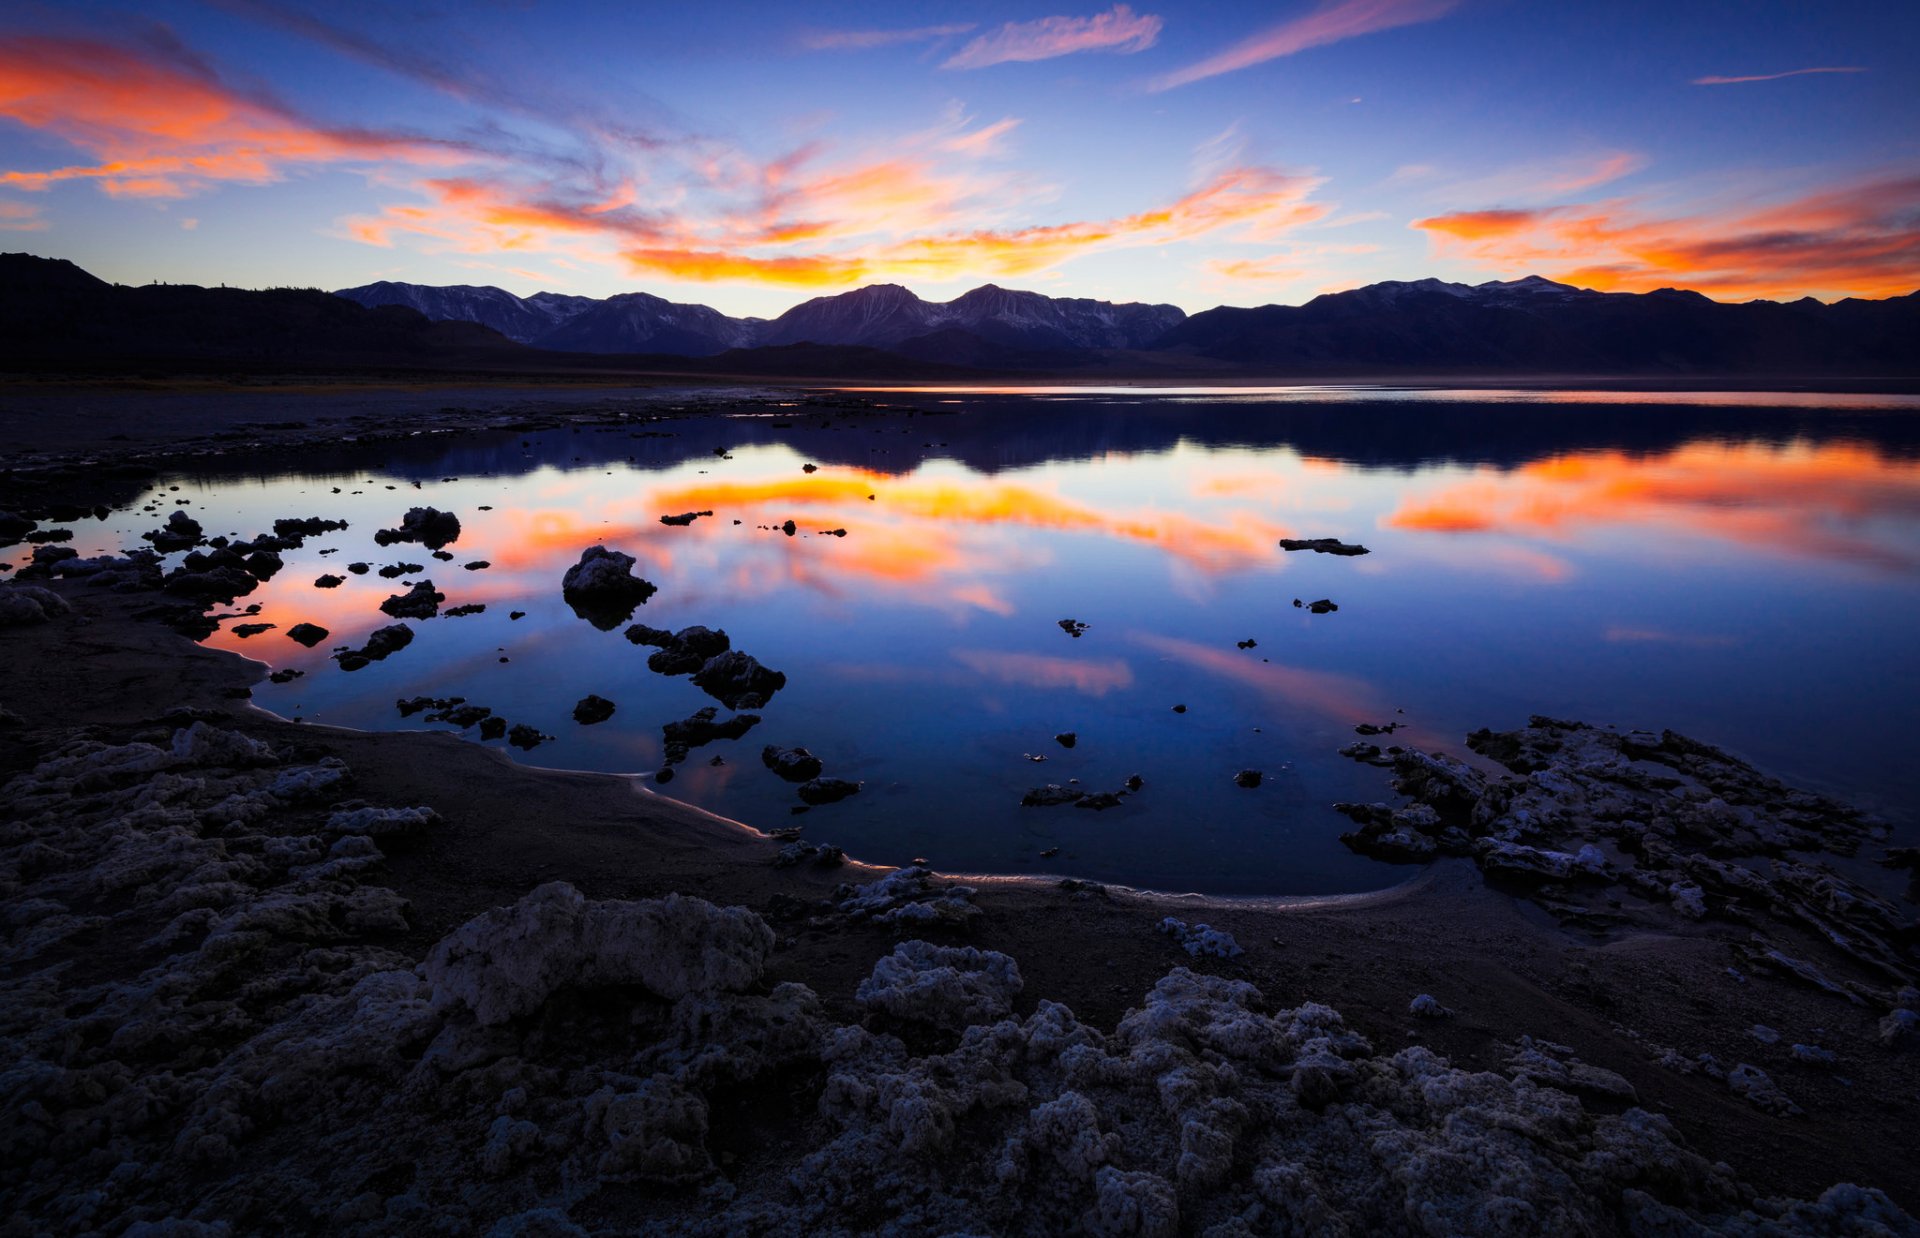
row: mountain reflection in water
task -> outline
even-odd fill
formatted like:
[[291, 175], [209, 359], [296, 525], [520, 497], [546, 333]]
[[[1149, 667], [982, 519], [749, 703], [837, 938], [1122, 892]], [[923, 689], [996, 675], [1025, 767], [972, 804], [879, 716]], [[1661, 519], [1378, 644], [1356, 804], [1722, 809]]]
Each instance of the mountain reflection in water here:
[[[1909, 401], [1780, 408], [1751, 403], [1564, 404], [1535, 402], [1251, 403], [1240, 401], [898, 397], [923, 411], [873, 416], [830, 410], [530, 433], [357, 452], [351, 445], [295, 476], [175, 478], [210, 531], [253, 534], [283, 515], [345, 517], [353, 527], [289, 553], [287, 568], [246, 600], [279, 629], [243, 640], [224, 630], [208, 641], [307, 675], [255, 690], [258, 703], [283, 714], [372, 729], [431, 725], [395, 713], [397, 697], [459, 695], [560, 738], [521, 758], [549, 766], [649, 772], [662, 760], [661, 726], [712, 702], [686, 680], [650, 673], [645, 650], [581, 621], [559, 598], [561, 573], [595, 542], [627, 551], [660, 590], [634, 618], [661, 629], [704, 623], [789, 678], [746, 738], [695, 749], [666, 792], [764, 828], [801, 824], [807, 837], [883, 863], [924, 856], [945, 870], [1062, 873], [1154, 887], [1237, 893], [1312, 893], [1379, 888], [1404, 872], [1347, 853], [1334, 800], [1389, 798], [1385, 775], [1336, 756], [1360, 722], [1405, 724], [1394, 740], [1455, 749], [1466, 730], [1519, 725], [1533, 712], [1682, 731], [1729, 748], [1785, 778], [1866, 802], [1910, 830], [1920, 774], [1894, 747], [1920, 717], [1911, 689], [1920, 665], [1920, 418]], [[419, 622], [409, 649], [351, 675], [326, 656], [389, 622], [378, 602], [418, 578], [485, 614]], [[793, 788], [760, 767], [764, 744], [805, 745], [862, 793], [795, 817]], [[376, 549], [371, 534], [421, 502], [459, 513], [464, 527], [449, 564], [410, 546]], [[1137, 772], [1146, 785], [1113, 811], [1020, 807], [1023, 791], [1048, 782], [1115, 790]], [[353, 560], [427, 564], [399, 581], [354, 575], [332, 591], [311, 582]], [[1363, 558], [1283, 552], [1279, 538], [1332, 536], [1368, 545]], [[91, 534], [103, 548], [126, 544], [154, 518], [121, 514]], [[569, 714], [588, 692], [617, 702], [609, 722], [582, 728]], [[310, 652], [283, 637], [302, 620], [332, 632]], [[709, 510], [687, 528], [661, 525], [660, 515]], [[1265, 771], [1257, 790], [1233, 785], [1241, 768]], [[1329, 615], [1294, 607], [1294, 599], [1337, 602]]]

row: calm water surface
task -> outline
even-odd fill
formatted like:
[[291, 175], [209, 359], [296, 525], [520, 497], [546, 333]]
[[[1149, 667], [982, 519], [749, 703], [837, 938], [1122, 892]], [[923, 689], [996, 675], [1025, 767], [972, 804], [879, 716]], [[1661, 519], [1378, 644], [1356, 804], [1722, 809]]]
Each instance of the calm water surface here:
[[[660, 590], [633, 618], [656, 627], [712, 626], [789, 679], [747, 738], [695, 750], [666, 792], [762, 828], [802, 824], [808, 837], [883, 863], [925, 857], [944, 870], [1064, 873], [1152, 887], [1226, 893], [1315, 893], [1380, 888], [1406, 872], [1346, 852], [1334, 800], [1387, 797], [1384, 774], [1337, 757], [1358, 722], [1405, 723], [1397, 740], [1454, 750], [1469, 729], [1522, 725], [1531, 712], [1682, 731], [1728, 747], [1787, 779], [1854, 798], [1912, 828], [1920, 768], [1904, 754], [1920, 717], [1920, 410], [1912, 397], [1327, 391], [935, 393], [890, 398], [923, 411], [875, 416], [812, 408], [412, 447], [290, 475], [169, 477], [154, 487], [217, 531], [251, 536], [284, 515], [347, 518], [351, 529], [312, 540], [251, 598], [280, 629], [243, 640], [223, 630], [208, 642], [307, 676], [255, 689], [258, 704], [287, 716], [370, 729], [433, 725], [396, 714], [397, 697], [459, 695], [558, 737], [518, 760], [565, 768], [650, 772], [661, 764], [661, 726], [712, 702], [687, 680], [650, 673], [645, 649], [579, 619], [559, 596], [562, 571], [596, 541], [630, 553]], [[389, 622], [377, 603], [417, 578], [485, 614], [417, 622], [413, 646], [358, 673], [340, 672], [327, 652]], [[805, 745], [863, 793], [795, 817], [795, 792], [759, 764], [767, 743]], [[464, 526], [451, 564], [371, 539], [415, 503], [456, 511]], [[1138, 772], [1146, 787], [1113, 811], [1020, 807], [1023, 791], [1049, 782], [1112, 790]], [[76, 529], [82, 550], [127, 545], [156, 518], [131, 512]], [[353, 560], [426, 564], [398, 582], [369, 575], [324, 592], [312, 580]], [[1282, 552], [1279, 538], [1326, 536], [1367, 544], [1365, 558]], [[611, 721], [582, 728], [570, 711], [589, 692], [617, 702]], [[332, 630], [312, 652], [283, 636], [301, 620]], [[713, 510], [686, 529], [659, 524], [662, 513]], [[1336, 601], [1337, 613], [1310, 615], [1294, 599]], [[1254, 791], [1233, 785], [1245, 767], [1266, 775]], [[1057, 625], [1065, 617], [1091, 625], [1077, 640]]]

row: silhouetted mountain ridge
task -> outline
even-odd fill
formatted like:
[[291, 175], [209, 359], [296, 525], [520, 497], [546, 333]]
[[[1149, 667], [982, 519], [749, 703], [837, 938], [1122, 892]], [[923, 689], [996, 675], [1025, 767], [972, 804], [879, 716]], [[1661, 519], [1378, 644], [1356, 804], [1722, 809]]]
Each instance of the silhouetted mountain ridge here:
[[810, 299], [772, 320], [740, 318], [638, 292], [597, 299], [542, 292], [526, 299], [490, 286], [433, 287], [385, 282], [330, 295], [313, 289], [246, 290], [175, 285], [120, 286], [104, 283], [68, 261], [0, 254], [0, 354], [33, 364], [215, 359], [258, 366], [350, 364], [598, 372], [625, 370], [802, 377], [1019, 375], [1051, 373], [1272, 378], [1408, 374], [1721, 375], [1920, 375], [1920, 293], [1880, 300], [1721, 303], [1683, 288], [1636, 294], [1597, 292], [1536, 277], [1469, 285], [1438, 280], [1388, 281], [1317, 297], [1302, 306], [1220, 307], [1187, 317], [1177, 307], [1064, 298], [986, 285], [947, 302], [929, 302], [894, 284]]

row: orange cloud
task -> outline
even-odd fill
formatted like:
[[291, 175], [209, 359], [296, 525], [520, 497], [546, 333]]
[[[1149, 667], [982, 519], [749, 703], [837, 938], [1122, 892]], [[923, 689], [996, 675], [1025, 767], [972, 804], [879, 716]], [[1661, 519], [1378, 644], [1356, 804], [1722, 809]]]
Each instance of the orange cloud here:
[[1776, 206], [1712, 215], [1648, 218], [1622, 202], [1530, 210], [1462, 211], [1416, 221], [1413, 226], [1432, 234], [1441, 253], [1507, 272], [1540, 270], [1561, 281], [1604, 290], [1637, 292], [1678, 285], [1726, 298], [1900, 295], [1920, 287], [1920, 176], [1898, 176], [1804, 196]]
[[1031, 687], [1068, 689], [1097, 698], [1132, 686], [1134, 679], [1130, 666], [1122, 659], [1084, 660], [1042, 655], [988, 650], [955, 649], [954, 658], [978, 674], [996, 682]]
[[1776, 446], [1759, 443], [1729, 444], [1701, 441], [1652, 457], [1638, 457], [1616, 451], [1580, 453], [1541, 460], [1502, 475], [1485, 469], [1474, 479], [1427, 496], [1409, 499], [1383, 522], [1390, 527], [1441, 533], [1493, 533], [1560, 538], [1587, 528], [1634, 523], [1652, 524], [1798, 558], [1841, 558], [1903, 573], [1920, 569], [1920, 555], [1907, 546], [1873, 537], [1869, 528], [1876, 517], [1920, 517], [1920, 464], [1881, 455], [1870, 447], [1846, 443]]
[[1471, 242], [1512, 235], [1534, 226], [1552, 212], [1508, 209], [1490, 209], [1474, 211], [1463, 211], [1416, 221], [1414, 227], [1456, 239]]
[[1117, 4], [1112, 10], [1086, 18], [1055, 16], [1024, 22], [1012, 22], [972, 40], [941, 65], [948, 69], [976, 69], [1004, 63], [1038, 61], [1086, 51], [1136, 53], [1155, 45], [1163, 23], [1160, 17], [1134, 13], [1127, 4]]
[[1174, 243], [1232, 230], [1249, 240], [1270, 240], [1288, 230], [1323, 218], [1331, 207], [1305, 201], [1320, 181], [1258, 168], [1231, 169], [1169, 206], [1107, 220], [1034, 227], [951, 232], [872, 244], [846, 251], [768, 256], [705, 248], [638, 247], [622, 251], [633, 271], [694, 280], [743, 280], [807, 286], [841, 286], [878, 279], [945, 280], [967, 276], [1018, 277], [1041, 272], [1088, 253]]
[[164, 62], [94, 40], [21, 36], [0, 43], [0, 116], [61, 138], [99, 162], [39, 171], [9, 170], [0, 174], [0, 184], [36, 191], [65, 180], [92, 180], [112, 196], [179, 199], [217, 182], [263, 183], [278, 179], [287, 166], [401, 159], [418, 163], [444, 162], [455, 155], [450, 146], [351, 130], [333, 130], [311, 126], [274, 103], [237, 94], [198, 66]]
[[1219, 259], [1208, 260], [1205, 265], [1208, 272], [1223, 279], [1239, 282], [1258, 283], [1288, 282], [1304, 278], [1306, 269], [1297, 263], [1291, 254], [1260, 259], [1225, 260]]
[[1154, 79], [1148, 86], [1151, 91], [1162, 91], [1245, 68], [1313, 48], [1380, 31], [1439, 19], [1456, 6], [1457, 0], [1327, 0], [1311, 13], [1261, 32], [1213, 56], [1175, 72]]

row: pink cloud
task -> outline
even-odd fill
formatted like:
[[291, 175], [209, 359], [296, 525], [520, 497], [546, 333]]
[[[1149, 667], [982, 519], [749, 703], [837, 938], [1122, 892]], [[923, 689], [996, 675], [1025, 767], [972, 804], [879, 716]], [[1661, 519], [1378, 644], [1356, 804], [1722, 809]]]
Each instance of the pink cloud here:
[[1455, 8], [1459, 0], [1331, 0], [1307, 15], [1270, 28], [1193, 65], [1153, 80], [1148, 89], [1159, 92], [1238, 70], [1313, 48], [1389, 29], [1436, 20]]
[[929, 26], [909, 29], [878, 30], [814, 31], [801, 35], [800, 44], [810, 50], [866, 50], [909, 43], [932, 41], [971, 32], [977, 24], [969, 22]]
[[1134, 13], [1127, 4], [1118, 4], [1110, 11], [1084, 18], [1056, 16], [1008, 24], [972, 40], [941, 66], [950, 69], [975, 69], [1003, 63], [1038, 61], [1080, 52], [1097, 51], [1133, 54], [1155, 44], [1163, 24], [1159, 16]]
[[1869, 71], [1863, 66], [1831, 66], [1827, 67], [1813, 67], [1769, 74], [1733, 76], [1706, 76], [1694, 79], [1691, 84], [1702, 86], [1748, 83], [1770, 81], [1803, 75], [1863, 73]]

